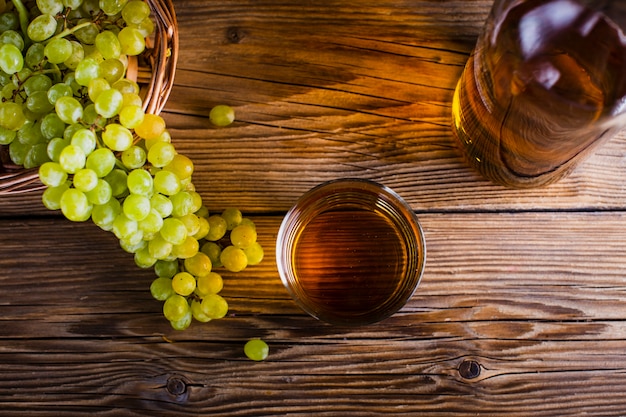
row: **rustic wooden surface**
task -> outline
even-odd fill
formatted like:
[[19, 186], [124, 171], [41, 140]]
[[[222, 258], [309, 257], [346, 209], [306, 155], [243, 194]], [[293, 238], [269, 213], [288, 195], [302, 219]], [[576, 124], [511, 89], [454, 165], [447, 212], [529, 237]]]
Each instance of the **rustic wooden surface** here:
[[[179, 150], [196, 161], [195, 183], [213, 211], [236, 205], [256, 220], [267, 256], [262, 264], [237, 274], [225, 274], [230, 317], [179, 332], [171, 330], [148, 291], [153, 272], [138, 269], [113, 236], [88, 223], [74, 224], [42, 208], [37, 193], [0, 200], [0, 415], [73, 416], [97, 415], [350, 416], [400, 415], [535, 416], [625, 415], [626, 411], [626, 186], [626, 134], [615, 138], [562, 182], [540, 190], [512, 191], [486, 182], [465, 166], [449, 130], [452, 90], [490, 7], [491, 1], [446, 0], [414, 1], [265, 0], [233, 1], [180, 0], [175, 3], [180, 23], [180, 61], [173, 93], [164, 112]], [[417, 211], [426, 235], [428, 260], [420, 288], [402, 311], [381, 323], [357, 329], [322, 324], [302, 313], [289, 298], [278, 277], [273, 252], [281, 217], [302, 193], [321, 181], [347, 176], [377, 180], [395, 189]], [[223, 130], [212, 127], [207, 117], [210, 106], [229, 103], [236, 109], [238, 121]], [[256, 364], [244, 358], [243, 343], [258, 336], [267, 341], [271, 350], [268, 360]]]

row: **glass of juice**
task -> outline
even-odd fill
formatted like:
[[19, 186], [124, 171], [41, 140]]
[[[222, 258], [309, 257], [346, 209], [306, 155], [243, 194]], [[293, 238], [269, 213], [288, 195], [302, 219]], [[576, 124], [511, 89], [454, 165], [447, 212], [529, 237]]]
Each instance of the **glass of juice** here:
[[425, 266], [426, 250], [423, 232], [415, 213], [403, 199], [389, 188], [372, 181], [359, 179], [338, 179], [321, 184], [304, 194], [285, 216], [279, 231], [276, 248], [277, 263], [281, 280], [296, 303], [308, 314], [325, 322], [338, 325], [366, 325], [383, 320], [401, 309], [410, 298], [419, 284]]
[[539, 187], [550, 184], [564, 177], [600, 145], [620, 131], [626, 124], [626, 35], [626, 0], [495, 0], [484, 28], [458, 82], [452, 103], [453, 131], [470, 164], [491, 181], [515, 188]]

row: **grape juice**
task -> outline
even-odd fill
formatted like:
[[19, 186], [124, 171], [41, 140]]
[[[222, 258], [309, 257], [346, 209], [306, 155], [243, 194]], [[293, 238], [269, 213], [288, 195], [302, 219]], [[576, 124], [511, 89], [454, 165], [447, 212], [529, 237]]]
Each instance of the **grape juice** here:
[[626, 37], [616, 25], [603, 15], [587, 8], [573, 0], [524, 0], [496, 2], [485, 31], [468, 61], [456, 89], [453, 102], [453, 124], [454, 132], [470, 163], [489, 179], [511, 187], [530, 187], [547, 185], [567, 175], [579, 161], [620, 130], [622, 126], [605, 122], [624, 111], [626, 103]]
[[293, 252], [293, 266], [294, 274], [305, 300], [320, 317], [332, 316], [342, 322], [359, 321], [381, 309], [399, 291], [406, 273], [408, 253], [402, 236], [388, 219], [380, 213], [365, 210], [343, 209], [321, 213], [308, 223], [294, 243]]

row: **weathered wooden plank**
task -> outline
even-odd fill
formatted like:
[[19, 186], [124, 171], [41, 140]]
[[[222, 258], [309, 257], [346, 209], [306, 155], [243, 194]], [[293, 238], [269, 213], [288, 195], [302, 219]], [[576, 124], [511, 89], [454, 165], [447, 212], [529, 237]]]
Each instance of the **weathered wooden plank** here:
[[[626, 275], [623, 262], [625, 213], [603, 213], [419, 214], [427, 237], [428, 255], [426, 272], [418, 291], [401, 312], [380, 324], [359, 328], [334, 327], [320, 323], [300, 312], [288, 297], [278, 278], [272, 251], [281, 216], [255, 216], [267, 257], [261, 265], [237, 274], [225, 274], [227, 284], [223, 293], [231, 303], [231, 315], [222, 320], [193, 327], [184, 332], [173, 331], [160, 315], [160, 304], [150, 298], [147, 287], [152, 275], [137, 268], [112, 235], [89, 224], [75, 224], [59, 219], [2, 220], [0, 226], [0, 284], [4, 291], [0, 299], [0, 399], [4, 412], [14, 415], [27, 411], [50, 415], [116, 414], [139, 415], [149, 410], [156, 413], [239, 415], [381, 415], [448, 414], [513, 415], [577, 415], [602, 410], [602, 415], [619, 415], [626, 405], [624, 395], [625, 301]], [[243, 342], [254, 337], [263, 337], [272, 348], [269, 360], [253, 364], [242, 355]], [[470, 359], [481, 372], [476, 378], [463, 377], [458, 369]]]

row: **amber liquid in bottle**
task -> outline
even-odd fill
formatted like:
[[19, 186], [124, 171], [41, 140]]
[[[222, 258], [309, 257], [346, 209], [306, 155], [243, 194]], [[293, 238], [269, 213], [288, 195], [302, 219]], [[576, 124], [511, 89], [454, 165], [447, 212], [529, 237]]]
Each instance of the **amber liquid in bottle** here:
[[388, 218], [381, 213], [373, 211], [353, 209], [341, 209], [321, 213], [310, 221], [298, 236], [293, 249], [293, 267], [295, 278], [301, 287], [307, 303], [322, 317], [330, 315], [341, 321], [349, 322], [353, 319], [360, 320], [377, 309], [384, 310], [384, 305], [400, 287], [407, 268], [407, 257], [406, 248], [401, 235]]
[[567, 175], [579, 161], [620, 130], [621, 126], [608, 124], [604, 121], [623, 112], [626, 102], [626, 39], [618, 27], [601, 14], [587, 9], [573, 0], [529, 0], [515, 3], [507, 9], [500, 11], [498, 20], [492, 20], [469, 60], [455, 92], [453, 103], [453, 130], [470, 163], [489, 179], [510, 187], [531, 187], [547, 185]]

